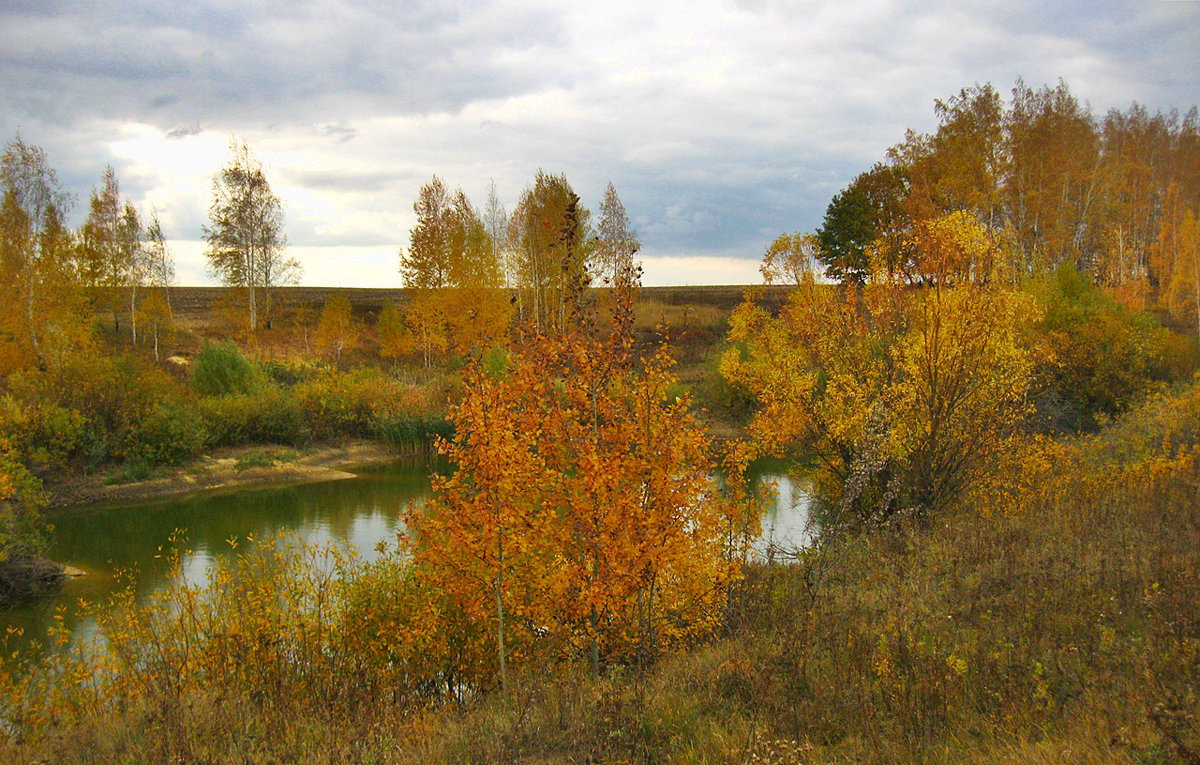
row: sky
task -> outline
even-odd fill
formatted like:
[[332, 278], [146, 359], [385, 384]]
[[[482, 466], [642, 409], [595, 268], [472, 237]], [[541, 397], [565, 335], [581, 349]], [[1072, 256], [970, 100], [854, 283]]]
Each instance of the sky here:
[[606, 183], [613, 182], [643, 243], [644, 284], [755, 284], [762, 252], [779, 233], [817, 229], [829, 199], [912, 130], [935, 129], [934, 102], [984, 82], [1007, 94], [1019, 78], [1034, 88], [1063, 81], [1098, 115], [1139, 102], [1154, 111], [1200, 104], [1200, 3], [1193, 0], [1061, 2], [886, 0], [677, 0], [565, 3], [560, 0], [402, 0], [396, 2], [341, 0], [152, 0], [0, 0], [0, 136], [41, 146], [75, 202], [69, 221], [80, 224], [106, 164], [114, 167], [124, 195], [147, 216], [156, 210], [176, 258], [178, 284], [215, 284], [205, 265], [203, 236], [215, 173], [228, 160], [230, 139], [246, 141], [284, 204], [289, 247], [303, 267], [302, 285], [401, 287], [398, 254], [408, 244], [418, 190], [435, 174], [483, 207], [491, 181], [509, 211], [539, 169], [565, 175], [587, 207], [598, 209]]

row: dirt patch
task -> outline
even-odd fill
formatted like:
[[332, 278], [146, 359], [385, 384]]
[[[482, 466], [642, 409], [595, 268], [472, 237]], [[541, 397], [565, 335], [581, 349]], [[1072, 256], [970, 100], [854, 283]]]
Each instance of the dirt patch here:
[[352, 478], [354, 474], [338, 468], [388, 461], [398, 456], [383, 444], [372, 442], [354, 442], [340, 445], [321, 445], [301, 449], [266, 447], [245, 447], [223, 450], [171, 469], [167, 474], [145, 480], [123, 483], [105, 484], [100, 476], [66, 476], [46, 482], [52, 496], [51, 507], [64, 507], [81, 504], [137, 501], [178, 494], [240, 486], [277, 483], [302, 483]]

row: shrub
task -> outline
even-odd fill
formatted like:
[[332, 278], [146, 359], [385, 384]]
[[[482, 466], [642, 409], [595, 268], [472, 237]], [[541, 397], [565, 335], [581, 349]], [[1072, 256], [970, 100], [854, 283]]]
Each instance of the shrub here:
[[365, 368], [347, 372], [331, 372], [293, 388], [293, 394], [307, 424], [316, 438], [351, 437], [369, 437], [376, 434], [378, 423], [410, 416], [425, 416], [435, 411], [433, 398], [428, 389], [401, 383], [377, 369]]
[[315, 378], [328, 367], [324, 363], [304, 358], [291, 358], [282, 360], [271, 360], [260, 362], [259, 368], [269, 381], [283, 387], [291, 387], [299, 383]]
[[[180, 391], [176, 384], [165, 372], [133, 356], [122, 355], [117, 357], [79, 356], [49, 374], [33, 373], [10, 377], [10, 384], [14, 397], [24, 402], [37, 402], [36, 406], [47, 412], [46, 421], [53, 431], [92, 466], [111, 459], [122, 459], [128, 456], [126, 449], [138, 441], [134, 434], [146, 419], [158, 408], [180, 399]], [[76, 412], [78, 416], [56, 412], [49, 406]]]
[[192, 377], [192, 383], [196, 390], [204, 395], [215, 396], [239, 393], [244, 394], [249, 393], [260, 383], [260, 376], [250, 361], [246, 358], [232, 341], [217, 343], [205, 341], [194, 361]]
[[46, 503], [46, 497], [40, 481], [21, 464], [10, 441], [0, 435], [0, 561], [8, 560], [12, 555], [38, 555], [44, 551], [47, 543], [47, 531], [40, 512]]
[[50, 402], [34, 403], [24, 403], [8, 394], [0, 398], [0, 431], [8, 435], [15, 453], [22, 462], [35, 471], [50, 471], [63, 469], [70, 460], [84, 449], [87, 432], [85, 419], [81, 413]]
[[209, 436], [205, 421], [196, 405], [188, 400], [179, 400], [171, 404], [163, 404], [152, 411], [131, 434], [125, 450], [128, 457], [151, 465], [162, 465], [175, 464], [201, 453]]
[[238, 394], [201, 399], [199, 410], [204, 422], [210, 446], [227, 446], [251, 443], [271, 443], [295, 445], [307, 440], [308, 431], [303, 422], [300, 409], [292, 397], [273, 387], [266, 387], [256, 393]]
[[1045, 308], [1044, 318], [1035, 329], [1035, 337], [1044, 350], [1045, 360], [1038, 371], [1037, 402], [1041, 426], [1053, 430], [1094, 430], [1101, 419], [1124, 413], [1151, 392], [1195, 367], [1195, 352], [1191, 344], [1179, 339], [1149, 315], [1126, 308], [1069, 267], [1064, 267], [1050, 278], [1033, 286]]
[[62, 570], [41, 558], [47, 547], [49, 530], [41, 515], [47, 500], [41, 481], [31, 474], [18, 460], [15, 448], [7, 438], [0, 436], [0, 607], [40, 594], [47, 587], [57, 583]]

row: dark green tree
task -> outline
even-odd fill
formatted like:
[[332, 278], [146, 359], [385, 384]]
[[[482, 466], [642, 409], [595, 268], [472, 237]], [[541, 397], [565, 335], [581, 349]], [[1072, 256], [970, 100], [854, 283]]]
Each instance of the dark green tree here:
[[870, 270], [867, 249], [876, 239], [875, 210], [863, 185], [857, 179], [851, 185], [834, 196], [827, 208], [822, 225], [816, 234], [820, 245], [820, 260], [826, 266], [826, 276], [843, 283], [864, 284]]

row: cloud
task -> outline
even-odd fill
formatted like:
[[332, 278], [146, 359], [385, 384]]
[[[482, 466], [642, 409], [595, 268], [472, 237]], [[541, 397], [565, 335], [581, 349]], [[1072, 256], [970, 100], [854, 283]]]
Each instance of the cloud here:
[[201, 134], [204, 131], [197, 121], [189, 125], [180, 126], [167, 131], [165, 137], [171, 140], [177, 140]]
[[195, 242], [206, 217], [212, 176], [224, 161], [232, 133], [248, 141], [286, 205], [289, 237], [295, 247], [342, 268], [312, 268], [306, 282], [327, 274], [368, 283], [394, 278], [394, 265], [356, 256], [338, 262], [334, 251], [394, 253], [407, 242], [417, 190], [435, 173], [482, 205], [491, 179], [509, 210], [538, 169], [565, 173], [588, 206], [597, 207], [607, 181], [612, 179], [641, 234], [647, 258], [710, 257], [756, 260], [776, 233], [817, 227], [829, 198], [911, 129], [934, 129], [933, 100], [988, 81], [1005, 93], [1019, 75], [1033, 88], [1062, 78], [1099, 113], [1138, 100], [1154, 108], [1189, 107], [1200, 98], [1193, 73], [1200, 62], [1194, 40], [1200, 3], [1029, 3], [1003, 0], [980, 4], [886, 0], [707, 0], [566, 4], [540, 0], [470, 3], [430, 0], [383, 4], [346, 0], [307, 0], [285, 4], [256, 0], [205, 0], [181, 5], [139, 0], [80, 3], [12, 0], [0, 17], [0, 129], [44, 146], [83, 214], [89, 189], [111, 162], [133, 202], [157, 208], [170, 235]]
[[[534, 40], [553, 42], [556, 25], [499, 7], [473, 12], [455, 3], [422, 2], [382, 5], [352, 2], [235, 3], [211, 2], [172, 6], [169, 13], [160, 2], [102, 1], [69, 8], [26, 4], [9, 9], [0, 28], [0, 69], [7, 82], [23, 82], [22, 108], [48, 122], [69, 121], [73, 114], [136, 120], [161, 127], [198, 120], [226, 129], [269, 124], [298, 125], [347, 109], [359, 113], [403, 113], [458, 109], [475, 98], [537, 87], [549, 78], [522, 55]], [[44, 95], [64, 89], [75, 97], [65, 101]]]

